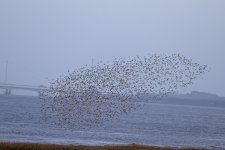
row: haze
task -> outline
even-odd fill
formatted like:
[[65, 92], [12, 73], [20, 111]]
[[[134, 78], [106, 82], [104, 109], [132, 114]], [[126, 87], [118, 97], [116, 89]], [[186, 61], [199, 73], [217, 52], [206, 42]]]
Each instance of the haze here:
[[9, 61], [8, 76], [7, 82], [11, 83], [35, 85], [48, 85], [48, 79], [53, 79], [61, 75], [66, 74], [67, 70], [73, 70], [87, 64], [91, 64], [93, 58], [94, 62], [102, 60], [109, 61], [114, 57], [143, 55], [157, 53], [171, 54], [172, 53], [180, 53], [196, 62], [209, 65], [211, 70], [204, 78], [199, 80], [191, 87], [180, 92], [187, 92], [195, 90], [208, 92], [217, 94], [221, 96], [225, 96], [225, 35], [225, 0], [121, 0], [68, 0], [64, 1], [56, 0], [40, 0], [36, 1], [26, 0], [0, 0], [0, 82], [4, 82], [5, 59]]

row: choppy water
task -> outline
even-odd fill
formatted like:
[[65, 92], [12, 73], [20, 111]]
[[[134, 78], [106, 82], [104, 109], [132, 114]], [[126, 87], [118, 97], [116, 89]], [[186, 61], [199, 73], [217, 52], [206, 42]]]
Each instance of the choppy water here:
[[144, 108], [139, 111], [131, 113], [126, 116], [122, 116], [119, 120], [115, 120], [106, 123], [100, 127], [81, 131], [74, 131], [57, 128], [49, 127], [41, 123], [40, 122], [40, 106], [38, 98], [34, 97], [16, 96], [0, 96], [0, 141], [22, 141], [31, 142], [52, 143], [75, 144], [89, 144], [93, 145], [98, 144], [128, 144], [132, 143], [164, 146], [199, 147], [225, 149], [225, 107], [213, 107], [185, 105], [146, 103]]

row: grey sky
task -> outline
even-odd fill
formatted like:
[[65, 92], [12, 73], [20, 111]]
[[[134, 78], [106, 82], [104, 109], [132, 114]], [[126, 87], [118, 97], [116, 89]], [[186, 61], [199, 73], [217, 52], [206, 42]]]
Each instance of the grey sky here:
[[42, 84], [47, 84], [46, 78], [52, 79], [64, 74], [69, 70], [72, 70], [85, 64], [90, 64], [93, 57], [95, 61], [102, 60], [111, 60], [113, 57], [142, 55], [154, 53], [162, 53], [169, 54], [178, 52], [195, 61], [202, 64], [207, 64], [213, 69], [203, 79], [198, 81], [191, 87], [183, 91], [197, 90], [214, 93], [225, 96], [225, 9], [225, 0], [64, 0], [0, 0], [0, 82], [4, 81], [4, 60], [9, 60], [9, 74], [8, 81], [13, 83], [37, 85]]

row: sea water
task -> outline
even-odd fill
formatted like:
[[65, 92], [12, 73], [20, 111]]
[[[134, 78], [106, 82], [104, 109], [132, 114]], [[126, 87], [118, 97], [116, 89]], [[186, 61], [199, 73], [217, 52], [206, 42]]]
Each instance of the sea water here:
[[66, 144], [86, 144], [90, 145], [121, 144], [130, 144], [132, 143], [149, 145], [162, 146], [189, 147], [199, 147], [217, 149], [215, 148], [221, 149], [225, 148], [225, 107], [217, 107], [203, 106], [187, 105], [163, 103], [149, 103], [145, 102], [144, 107], [137, 111], [122, 116], [118, 119], [106, 122], [98, 127], [84, 130], [73, 130], [45, 125], [41, 120], [40, 101], [38, 97], [24, 96], [2, 96], [0, 98], [0, 141], [25, 142], [51, 143]]

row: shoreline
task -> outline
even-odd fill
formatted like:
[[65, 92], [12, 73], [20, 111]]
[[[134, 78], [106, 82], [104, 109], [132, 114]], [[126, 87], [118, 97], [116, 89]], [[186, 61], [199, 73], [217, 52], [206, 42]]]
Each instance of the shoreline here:
[[0, 150], [4, 149], [5, 150], [208, 150], [210, 149], [202, 148], [176, 147], [167, 147], [151, 146], [135, 144], [117, 145], [101, 145], [97, 146], [83, 145], [77, 145], [69, 144], [71, 145], [55, 144], [46, 144], [38, 143], [20, 142], [6, 142], [0, 141]]

